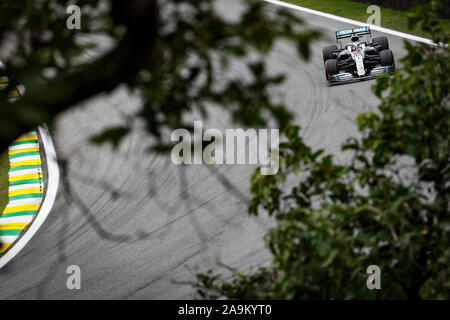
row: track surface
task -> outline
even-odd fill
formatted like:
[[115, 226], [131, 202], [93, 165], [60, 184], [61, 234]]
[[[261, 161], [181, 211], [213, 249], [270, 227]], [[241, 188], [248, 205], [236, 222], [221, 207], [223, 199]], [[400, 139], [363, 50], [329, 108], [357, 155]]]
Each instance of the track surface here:
[[[68, 183], [71, 187], [71, 198], [63, 181], [53, 210], [41, 229], [23, 251], [0, 272], [0, 299], [32, 299], [36, 298], [57, 299], [181, 299], [194, 297], [194, 290], [184, 282], [193, 280], [195, 273], [216, 266], [218, 262], [241, 269], [268, 263], [270, 257], [263, 245], [262, 237], [272, 221], [264, 217], [248, 217], [246, 213], [249, 181], [254, 168], [250, 166], [223, 166], [215, 168], [205, 166], [175, 167], [168, 158], [146, 153], [146, 138], [137, 132], [127, 139], [115, 154], [108, 145], [100, 148], [87, 143], [88, 138], [105, 127], [120, 122], [120, 113], [136, 108], [136, 102], [122, 89], [111, 96], [94, 99], [83, 106], [60, 117], [53, 134], [59, 158], [71, 159], [67, 165]], [[371, 92], [372, 81], [332, 87], [326, 87], [320, 48], [333, 42], [333, 31], [348, 26], [340, 22], [296, 12], [310, 27], [323, 29], [330, 39], [316, 42], [312, 45], [313, 58], [308, 64], [298, 59], [293, 46], [281, 42], [268, 59], [271, 71], [288, 73], [287, 82], [274, 94], [283, 99], [297, 117], [296, 121], [303, 127], [303, 135], [308, 143], [316, 148], [324, 148], [344, 160], [344, 155], [339, 153], [341, 141], [357, 133], [354, 120], [359, 113], [375, 109], [379, 102]], [[67, 290], [66, 285], [66, 268], [71, 264], [81, 267], [81, 290]], [[239, 1], [227, 0], [221, 2], [218, 8], [224, 15], [235, 16], [239, 13]], [[234, 127], [217, 111], [208, 122], [208, 127], [227, 128]], [[390, 45], [397, 59], [405, 54], [403, 39], [390, 36]], [[267, 10], [274, 10], [275, 6], [267, 4]]]

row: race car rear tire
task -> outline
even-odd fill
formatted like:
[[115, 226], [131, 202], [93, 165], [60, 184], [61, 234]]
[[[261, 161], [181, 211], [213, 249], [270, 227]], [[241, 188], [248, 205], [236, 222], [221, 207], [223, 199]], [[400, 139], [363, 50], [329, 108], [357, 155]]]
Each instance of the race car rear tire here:
[[372, 42], [377, 44], [381, 45], [382, 50], [387, 50], [389, 49], [389, 45], [388, 38], [383, 36], [384, 37], [381, 37], [373, 38]]
[[327, 81], [331, 75], [335, 75], [338, 74], [338, 69], [337, 60], [335, 59], [330, 59], [325, 61], [325, 68]]
[[337, 51], [338, 49], [336, 45], [331, 45], [323, 48], [323, 56], [324, 62], [330, 59], [331, 59], [331, 54]]
[[393, 52], [390, 50], [384, 50], [380, 52], [380, 58], [382, 67], [383, 66], [392, 66], [394, 65], [394, 61]]

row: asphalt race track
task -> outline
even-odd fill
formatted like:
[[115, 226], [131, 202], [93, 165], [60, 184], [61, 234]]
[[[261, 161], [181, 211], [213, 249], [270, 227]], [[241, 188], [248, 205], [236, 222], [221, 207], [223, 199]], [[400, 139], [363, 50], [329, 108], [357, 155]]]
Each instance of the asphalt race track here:
[[[20, 254], [0, 271], [0, 299], [177, 299], [194, 298], [195, 292], [189, 284], [196, 273], [221, 264], [241, 269], [268, 263], [270, 257], [263, 245], [262, 237], [272, 222], [268, 217], [250, 217], [246, 214], [249, 182], [254, 166], [230, 166], [210, 167], [202, 165], [179, 167], [172, 164], [170, 158], [147, 153], [148, 138], [137, 130], [120, 147], [116, 153], [108, 146], [97, 147], [90, 144], [88, 138], [108, 126], [120, 123], [121, 113], [130, 112], [136, 108], [137, 101], [121, 88], [112, 95], [94, 99], [60, 117], [53, 131], [54, 142], [59, 158], [64, 160], [61, 164], [61, 174], [68, 177], [60, 182], [60, 190], [53, 210], [40, 230]], [[339, 153], [341, 141], [357, 133], [354, 120], [359, 113], [375, 109], [379, 103], [371, 91], [372, 81], [330, 87], [326, 84], [321, 50], [323, 46], [334, 43], [333, 31], [354, 26], [316, 16], [296, 12], [310, 27], [323, 29], [329, 39], [312, 43], [313, 59], [307, 63], [297, 58], [294, 46], [280, 42], [268, 59], [271, 71], [287, 73], [287, 82], [273, 94], [283, 100], [297, 116], [296, 120], [303, 128], [303, 135], [308, 143], [315, 148], [324, 148], [344, 161], [344, 155]], [[66, 285], [66, 268], [72, 264], [81, 267], [81, 290], [67, 290]], [[204, 127], [233, 128], [225, 116], [216, 110], [212, 110], [212, 115]], [[217, 5], [220, 12], [230, 17], [236, 17], [239, 12], [239, 1], [226, 0]], [[388, 35], [391, 47], [397, 59], [405, 54], [403, 39]], [[267, 4], [267, 10], [273, 10], [275, 5]], [[239, 75], [241, 69], [237, 68], [232, 73]]]

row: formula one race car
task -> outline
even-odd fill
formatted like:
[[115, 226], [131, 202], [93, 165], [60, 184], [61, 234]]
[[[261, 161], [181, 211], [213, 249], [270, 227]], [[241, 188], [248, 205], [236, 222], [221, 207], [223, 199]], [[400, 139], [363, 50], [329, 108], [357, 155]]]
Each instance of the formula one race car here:
[[[323, 56], [325, 67], [326, 78], [330, 84], [349, 82], [371, 79], [380, 74], [392, 74], [395, 70], [395, 63], [393, 53], [389, 49], [389, 45], [387, 37], [382, 37], [372, 38], [371, 31], [369, 26], [364, 26], [353, 29], [336, 31], [336, 41], [340, 48], [336, 45], [331, 45], [323, 48]], [[343, 45], [341, 41], [346, 38], [351, 38], [349, 43]]]

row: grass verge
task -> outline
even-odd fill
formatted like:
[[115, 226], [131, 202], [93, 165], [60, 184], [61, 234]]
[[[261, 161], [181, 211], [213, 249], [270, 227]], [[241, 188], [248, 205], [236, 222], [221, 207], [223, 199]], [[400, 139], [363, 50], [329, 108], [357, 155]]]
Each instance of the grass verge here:
[[6, 206], [8, 202], [8, 183], [9, 185], [8, 179], [9, 161], [7, 152], [6, 152], [0, 155], [0, 216], [2, 215], [3, 211]]
[[[371, 4], [356, 2], [349, 0], [283, 0], [283, 1], [304, 7], [359, 21], [366, 22], [370, 15], [366, 12], [368, 7]], [[427, 38], [430, 38], [431, 35], [422, 31], [417, 29], [413, 30], [408, 30], [408, 12], [404, 11], [395, 10], [381, 7], [381, 26], [387, 28]], [[444, 30], [447, 34], [450, 33], [450, 20], [442, 19], [441, 23]]]

